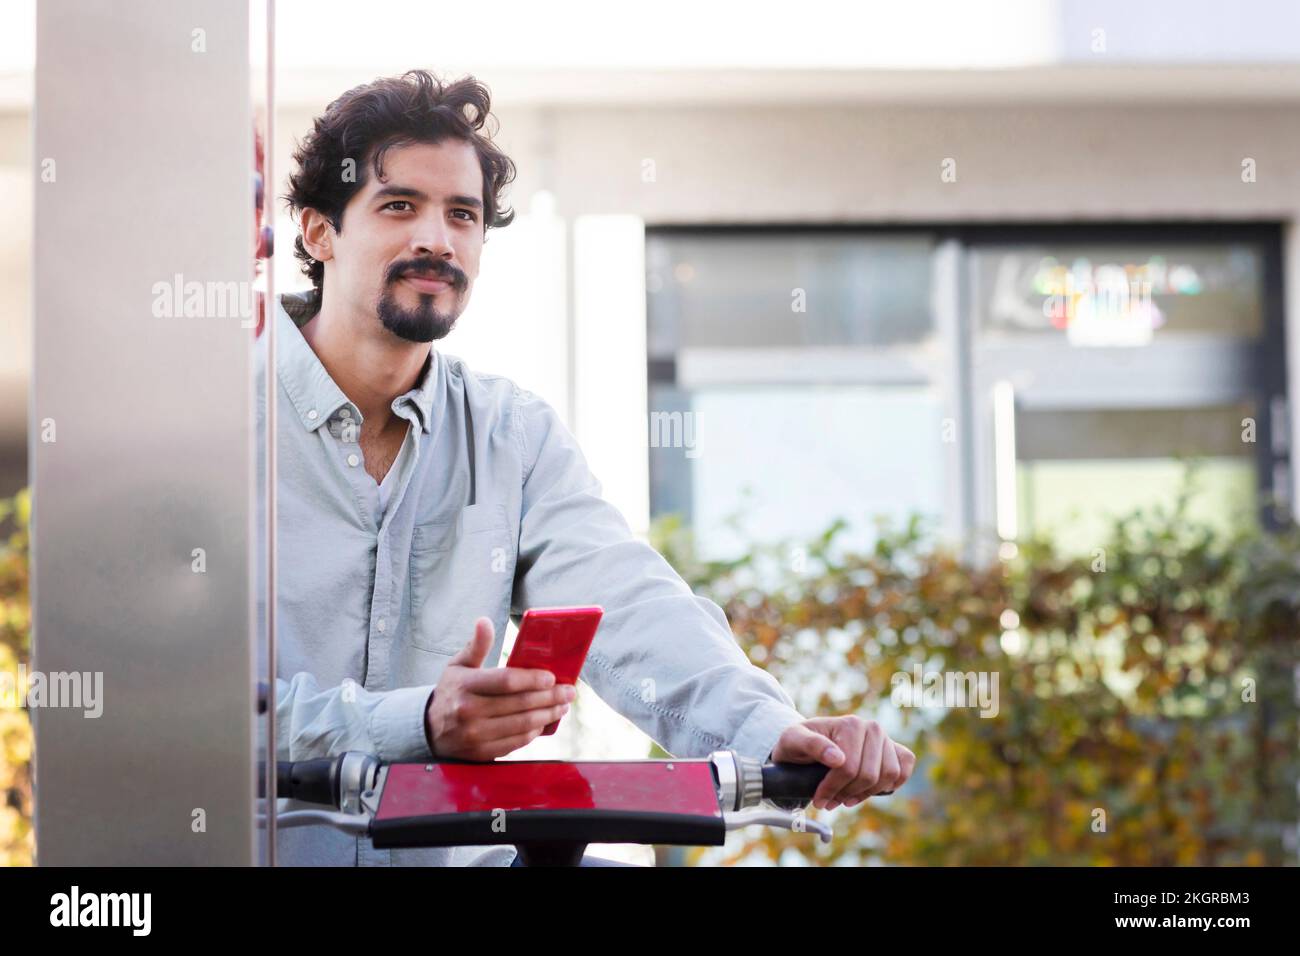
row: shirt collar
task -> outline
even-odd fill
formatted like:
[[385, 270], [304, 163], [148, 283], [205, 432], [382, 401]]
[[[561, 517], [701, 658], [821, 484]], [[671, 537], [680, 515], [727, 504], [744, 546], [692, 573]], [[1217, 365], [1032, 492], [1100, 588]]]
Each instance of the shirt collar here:
[[[311, 431], [330, 420], [342, 406], [355, 407], [331, 377], [301, 333], [300, 328], [318, 312], [314, 292], [281, 293], [276, 311], [277, 331], [278, 374], [305, 428]], [[395, 413], [406, 406], [412, 409], [423, 432], [431, 431], [435, 390], [439, 380], [440, 354], [432, 348], [416, 387], [393, 400], [392, 407]]]

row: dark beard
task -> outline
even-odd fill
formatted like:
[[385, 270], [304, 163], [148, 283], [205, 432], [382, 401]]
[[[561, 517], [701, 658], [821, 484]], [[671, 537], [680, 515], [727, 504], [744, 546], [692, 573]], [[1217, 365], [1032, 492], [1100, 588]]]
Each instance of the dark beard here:
[[[414, 342], [424, 343], [443, 339], [454, 327], [460, 313], [439, 311], [435, 306], [435, 294], [418, 292], [419, 304], [415, 309], [407, 309], [398, 302], [390, 287], [381, 295], [377, 308], [377, 314], [384, 327], [402, 339]], [[450, 291], [455, 291], [454, 285]]]

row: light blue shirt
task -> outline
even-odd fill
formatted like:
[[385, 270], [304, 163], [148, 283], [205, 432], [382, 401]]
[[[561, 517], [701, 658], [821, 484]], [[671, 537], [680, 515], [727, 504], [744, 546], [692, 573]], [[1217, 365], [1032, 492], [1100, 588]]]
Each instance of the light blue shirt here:
[[[362, 414], [334, 382], [298, 329], [314, 314], [305, 295], [288, 293], [277, 306], [278, 608], [278, 758], [300, 760], [360, 749], [390, 761], [430, 759], [423, 712], [446, 664], [471, 638], [477, 617], [492, 618], [497, 636], [483, 666], [500, 666], [507, 621], [536, 606], [601, 605], [605, 612], [580, 676], [610, 706], [677, 757], [699, 757], [723, 748], [764, 760], [785, 728], [804, 719], [775, 679], [749, 661], [735, 641], [721, 607], [691, 591], [660, 554], [635, 536], [619, 511], [605, 500], [573, 436], [547, 401], [501, 376], [471, 372], [460, 359], [433, 349], [417, 387], [392, 401], [392, 411], [410, 424], [393, 472], [391, 497], [381, 517], [378, 485], [366, 471], [358, 437]], [[367, 840], [322, 827], [279, 830], [277, 848], [284, 865], [510, 865], [512, 846], [375, 850]], [[265, 435], [265, 337], [256, 349], [258, 428]]]

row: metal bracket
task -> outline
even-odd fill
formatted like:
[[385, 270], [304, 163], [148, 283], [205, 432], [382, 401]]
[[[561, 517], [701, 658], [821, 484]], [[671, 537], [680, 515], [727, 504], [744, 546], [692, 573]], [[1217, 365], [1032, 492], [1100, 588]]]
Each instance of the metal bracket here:
[[[759, 807], [723, 814], [724, 826], [728, 831], [752, 825], [764, 825], [788, 829], [794, 832], [801, 832], [805, 831], [817, 833], [823, 843], [829, 843], [832, 838], [832, 830], [828, 825], [820, 821], [774, 808], [766, 807]], [[801, 828], [795, 826], [801, 820]]]

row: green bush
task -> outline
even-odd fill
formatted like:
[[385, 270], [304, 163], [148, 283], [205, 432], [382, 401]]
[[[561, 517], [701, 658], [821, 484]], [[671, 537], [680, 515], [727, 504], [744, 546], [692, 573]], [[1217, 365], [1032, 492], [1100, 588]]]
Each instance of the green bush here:
[[[656, 521], [651, 540], [698, 591], [722, 604], [744, 651], [783, 682], [804, 714], [895, 713], [898, 739], [918, 753], [915, 778], [896, 795], [818, 815], [834, 823], [834, 843], [822, 846], [808, 835], [758, 829], [727, 862], [800, 853], [812, 864], [1022, 865], [1275, 865], [1295, 862], [1282, 834], [1296, 831], [1298, 754], [1296, 694], [1300, 596], [1300, 536], [1293, 528], [1281, 533], [1212, 531], [1187, 520], [1184, 497], [1171, 509], [1116, 520], [1109, 538], [1087, 557], [1063, 556], [1048, 539], [1021, 542], [1016, 557], [982, 567], [934, 543], [916, 519], [903, 529], [883, 528], [872, 552], [858, 555], [835, 546], [843, 521], [795, 553], [783, 547], [759, 549], [728, 564], [696, 561], [690, 535], [674, 517]], [[999, 711], [991, 718], [970, 707], [892, 707], [895, 675], [925, 672], [998, 675]]]

